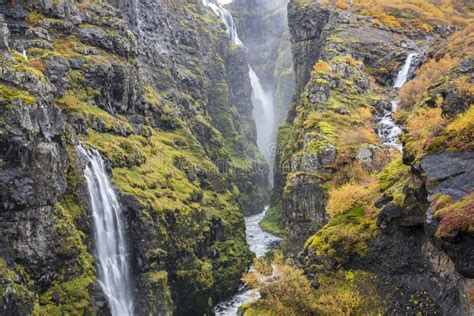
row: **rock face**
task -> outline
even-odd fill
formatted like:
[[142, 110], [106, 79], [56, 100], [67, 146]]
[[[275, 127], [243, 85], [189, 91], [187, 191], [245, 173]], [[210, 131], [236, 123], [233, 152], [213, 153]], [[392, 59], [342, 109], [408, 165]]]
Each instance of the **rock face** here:
[[[258, 75], [265, 90], [272, 94], [274, 110], [276, 119], [273, 128], [275, 134], [278, 127], [286, 118], [288, 109], [290, 105], [294, 89], [294, 75], [289, 36], [289, 32], [287, 20], [287, 0], [279, 0], [275, 1], [265, 0], [235, 0], [228, 6], [237, 23], [240, 37], [248, 49], [249, 63]], [[273, 153], [267, 153], [273, 155]]]
[[0, 49], [0, 158], [1, 234], [0, 271], [1, 310], [7, 314], [52, 313], [108, 314], [107, 303], [96, 280], [89, 200], [83, 175], [84, 161], [74, 147], [80, 142], [99, 150], [107, 164], [126, 216], [127, 237], [130, 241], [135, 284], [130, 285], [135, 293], [137, 314], [198, 314], [211, 312], [213, 304], [238, 289], [240, 277], [250, 264], [251, 256], [246, 244], [243, 214], [262, 209], [266, 201], [268, 183], [267, 176], [254, 170], [266, 170], [266, 163], [257, 149], [245, 48], [233, 46], [216, 16], [198, 1], [50, 1], [18, 1], [17, 6], [4, 9], [6, 25], [11, 33], [9, 50]]
[[292, 45], [293, 61], [296, 77], [296, 93], [301, 93], [305, 85], [309, 80], [312, 67], [319, 58], [325, 42], [325, 36], [324, 29], [331, 18], [331, 11], [321, 7], [309, 6], [302, 11], [300, 8], [301, 3], [290, 1], [288, 8], [288, 15], [291, 39]]
[[10, 33], [8, 28], [4, 20], [3, 15], [0, 15], [0, 49], [7, 49], [9, 48], [8, 41]]
[[[348, 280], [362, 270], [372, 276], [370, 281], [366, 281], [363, 293], [369, 288], [379, 294], [380, 312], [391, 314], [414, 313], [468, 315], [472, 312], [472, 264], [474, 248], [472, 242], [472, 147], [469, 143], [473, 133], [467, 132], [459, 146], [465, 150], [446, 149], [440, 144], [454, 136], [445, 136], [419, 156], [410, 135], [404, 138], [408, 151], [388, 165], [384, 162], [395, 156], [380, 146], [373, 132], [372, 122], [375, 114], [389, 104], [393, 80], [404, 58], [417, 47], [424, 34], [377, 26], [370, 18], [318, 4], [314, 1], [290, 1], [288, 13], [296, 80], [296, 93], [287, 122], [279, 131], [278, 140], [280, 151], [277, 157], [273, 206], [279, 209], [286, 232], [283, 249], [287, 256], [297, 258], [320, 293], [331, 290], [337, 301], [337, 282], [329, 287], [323, 280], [342, 271]], [[448, 87], [455, 87], [454, 78], [465, 78], [468, 62], [464, 61], [428, 89], [430, 98], [421, 99], [430, 107], [439, 107], [446, 116], [452, 117], [469, 111], [469, 94], [448, 93]], [[438, 104], [432, 101], [438, 95]], [[466, 80], [472, 80], [472, 73]]]

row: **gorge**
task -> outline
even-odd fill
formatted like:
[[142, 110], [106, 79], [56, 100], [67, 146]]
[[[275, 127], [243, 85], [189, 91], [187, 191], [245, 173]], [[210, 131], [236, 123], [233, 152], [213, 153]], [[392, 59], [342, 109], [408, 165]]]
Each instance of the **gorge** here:
[[0, 315], [472, 315], [474, 311], [474, 109], [474, 8], [469, 1], [435, 0], [222, 0], [32, 0], [0, 1]]

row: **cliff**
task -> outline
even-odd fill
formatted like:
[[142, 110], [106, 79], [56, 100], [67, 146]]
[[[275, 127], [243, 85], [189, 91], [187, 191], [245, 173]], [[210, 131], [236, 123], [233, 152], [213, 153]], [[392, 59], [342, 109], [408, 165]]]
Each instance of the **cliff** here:
[[[293, 0], [289, 2], [288, 15], [296, 82], [296, 94], [286, 122], [279, 130], [273, 205], [279, 218], [279, 225], [285, 233], [283, 252], [289, 261], [278, 259], [265, 268], [265, 263], [259, 264], [259, 269], [248, 277], [250, 285], [261, 292], [262, 299], [244, 307], [245, 315], [264, 312], [282, 314], [296, 312], [323, 314], [438, 314], [471, 315], [473, 306], [472, 288], [473, 229], [472, 176], [472, 82], [472, 24], [452, 28], [446, 16], [433, 22], [429, 13], [424, 17], [418, 10], [414, 19], [411, 15], [413, 7], [399, 9], [405, 3], [388, 4], [383, 1], [376, 1], [365, 7], [363, 2], [352, 7], [343, 1], [338, 1], [333, 5], [324, 5], [316, 1]], [[395, 119], [403, 130], [403, 154], [382, 144], [380, 137], [382, 114], [398, 106]], [[400, 91], [393, 86], [395, 80], [410, 53], [417, 53], [407, 73], [410, 80]], [[269, 270], [278, 270], [273, 279], [266, 279]], [[432, 5], [426, 4], [425, 9], [435, 10]]]
[[267, 175], [254, 172], [265, 168], [265, 161], [257, 149], [255, 126], [251, 117], [250, 85], [245, 50], [233, 45], [217, 17], [198, 1], [47, 1], [16, 1], [16, 6], [0, 4], [5, 20], [1, 22], [0, 69], [0, 144], [1, 247], [0, 272], [1, 310], [8, 314], [108, 314], [105, 298], [96, 280], [89, 199], [83, 173], [85, 161], [75, 148], [80, 142], [98, 150], [107, 163], [110, 175], [125, 213], [126, 236], [131, 243], [136, 314], [173, 314], [209, 313], [216, 302], [238, 289], [240, 276], [249, 266], [251, 256], [246, 243], [243, 214], [261, 210], [267, 199]]

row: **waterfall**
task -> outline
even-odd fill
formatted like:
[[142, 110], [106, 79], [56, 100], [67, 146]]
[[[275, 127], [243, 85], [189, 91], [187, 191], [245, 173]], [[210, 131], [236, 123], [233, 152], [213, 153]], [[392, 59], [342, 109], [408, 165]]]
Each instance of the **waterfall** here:
[[203, 4], [211, 9], [214, 13], [217, 16], [224, 22], [226, 26], [227, 31], [226, 29], [227, 34], [229, 34], [233, 43], [237, 45], [242, 45], [242, 43], [238, 36], [237, 30], [232, 16], [229, 11], [224, 8], [219, 4], [213, 3], [208, 0], [203, 0]]
[[[403, 146], [399, 142], [399, 136], [401, 135], [402, 131], [401, 127], [397, 125], [394, 121], [393, 117], [393, 113], [397, 111], [398, 105], [398, 100], [395, 99], [391, 101], [391, 110], [384, 110], [383, 115], [379, 119], [377, 124], [378, 126], [378, 134], [384, 145], [388, 147], [392, 147], [396, 149], [401, 152], [403, 151]], [[405, 62], [403, 66], [400, 70], [395, 81], [394, 85], [394, 89], [400, 89], [405, 84], [408, 79], [408, 76], [413, 60], [417, 55], [416, 53], [410, 53], [407, 57]]]
[[402, 87], [406, 82], [408, 78], [409, 70], [410, 70], [413, 59], [418, 54], [414, 53], [410, 53], [406, 59], [406, 60], [402, 68], [399, 72], [394, 84], [394, 88], [398, 89]]
[[115, 192], [108, 178], [103, 161], [98, 151], [85, 149], [81, 144], [76, 148], [87, 158], [88, 162], [84, 172], [91, 201], [94, 230], [95, 251], [97, 262], [98, 280], [101, 287], [108, 300], [110, 311], [113, 316], [117, 315], [124, 316], [133, 315], [133, 301], [130, 289], [130, 269], [127, 254], [127, 247], [124, 235], [124, 226], [122, 220], [122, 211]]
[[273, 161], [272, 152], [270, 146], [273, 140], [273, 129], [275, 122], [275, 116], [273, 106], [273, 100], [271, 95], [265, 92], [258, 77], [251, 67], [249, 65], [249, 74], [251, 81], [252, 91], [253, 115], [257, 128], [257, 143], [260, 150], [271, 166]]
[[[260, 151], [266, 159], [270, 167], [269, 178], [271, 183], [273, 180], [273, 160], [274, 150], [272, 145], [274, 132], [275, 118], [272, 95], [264, 90], [258, 77], [249, 64], [249, 73], [252, 89], [253, 116], [256, 123], [257, 131], [257, 144]], [[225, 24], [227, 28], [227, 32], [230, 36], [233, 43], [237, 45], [242, 45], [243, 43], [239, 38], [233, 18], [229, 11], [222, 7], [221, 3], [213, 3], [208, 0], [203, 0], [203, 4], [211, 9]]]

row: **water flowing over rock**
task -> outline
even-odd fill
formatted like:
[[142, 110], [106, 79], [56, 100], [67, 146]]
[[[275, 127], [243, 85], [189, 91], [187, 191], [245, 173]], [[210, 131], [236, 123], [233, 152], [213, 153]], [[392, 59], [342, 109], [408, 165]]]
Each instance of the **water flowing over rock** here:
[[[402, 132], [402, 128], [394, 122], [393, 115], [397, 110], [399, 101], [395, 99], [390, 101], [390, 109], [383, 109], [383, 115], [377, 119], [377, 131], [380, 138], [383, 144], [388, 147], [394, 148], [403, 153], [403, 147], [400, 143], [399, 138]], [[412, 67], [413, 62], [414, 58], [419, 54], [415, 53], [410, 53], [407, 57], [394, 82], [393, 89], [398, 89], [402, 88], [407, 81], [409, 77], [409, 73]]]
[[233, 18], [229, 11], [224, 8], [219, 4], [214, 3], [209, 0], [203, 0], [203, 4], [208, 7], [210, 7], [215, 14], [225, 23], [226, 27], [226, 31], [227, 33], [230, 37], [233, 43], [237, 45], [242, 45], [242, 41], [240, 39], [238, 35], [236, 26]]
[[[253, 117], [255, 121], [257, 130], [257, 144], [260, 151], [266, 159], [269, 166], [268, 178], [271, 184], [273, 181], [273, 170], [274, 152], [275, 148], [272, 147], [272, 142], [274, 138], [275, 120], [275, 111], [272, 96], [269, 92], [264, 89], [259, 78], [250, 65], [249, 66], [249, 74], [252, 91]], [[229, 34], [232, 42], [236, 45], [243, 45], [242, 41], [240, 40], [233, 17], [228, 10], [218, 3], [213, 3], [208, 0], [203, 0], [204, 5], [211, 8], [214, 13], [223, 21], [226, 26], [227, 33]]]
[[253, 114], [257, 127], [257, 143], [260, 150], [272, 167], [273, 163], [273, 154], [271, 146], [273, 139], [273, 129], [275, 122], [275, 114], [274, 112], [272, 96], [267, 93], [262, 86], [257, 75], [251, 67], [249, 67], [249, 72], [252, 88], [252, 100], [254, 107]]
[[97, 151], [84, 149], [83, 145], [79, 145], [78, 150], [87, 158], [88, 162], [84, 172], [88, 187], [91, 201], [94, 232], [95, 249], [98, 272], [98, 280], [102, 289], [107, 297], [111, 312], [113, 316], [129, 316], [133, 315], [134, 308], [131, 290], [132, 283], [130, 278], [131, 274], [129, 260], [129, 252], [126, 240], [124, 234], [124, 229], [122, 209], [119, 203], [115, 192], [106, 173], [105, 164], [100, 155]]
[[394, 86], [394, 88], [399, 89], [405, 84], [408, 79], [408, 75], [411, 67], [413, 59], [417, 56], [417, 53], [410, 53], [407, 57], [407, 58], [395, 81]]
[[[281, 240], [282, 239], [262, 230], [260, 223], [264, 217], [268, 208], [268, 206], [263, 213], [247, 217], [245, 221], [246, 223], [246, 238], [247, 242], [250, 246], [250, 250], [255, 254], [257, 258], [262, 257], [271, 250], [276, 248]], [[215, 313], [219, 316], [232, 316], [237, 315], [238, 310], [244, 303], [255, 300], [259, 298], [259, 293], [249, 290], [243, 285], [239, 290], [239, 292], [230, 299], [222, 302], [215, 307]]]

